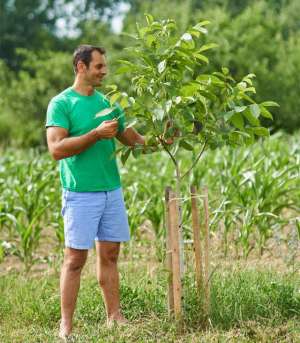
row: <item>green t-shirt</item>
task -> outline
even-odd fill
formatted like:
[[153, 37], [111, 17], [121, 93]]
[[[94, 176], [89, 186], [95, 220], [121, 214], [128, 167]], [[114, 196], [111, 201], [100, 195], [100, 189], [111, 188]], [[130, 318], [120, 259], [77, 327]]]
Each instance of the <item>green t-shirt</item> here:
[[[121, 186], [120, 178], [116, 159], [114, 154], [115, 150], [115, 143], [114, 139], [102, 139], [97, 142], [82, 152], [59, 161], [60, 171], [60, 176], [62, 187], [68, 190], [80, 192], [99, 191], [108, 191], [116, 189]], [[111, 107], [109, 102], [102, 93], [95, 90], [91, 96], [85, 96], [78, 93], [70, 87], [50, 100], [47, 111], [46, 127], [53, 126], [58, 126], [67, 129], [70, 137], [79, 136], [85, 134], [100, 125], [101, 121], [113, 119], [122, 116], [118, 120], [119, 125], [118, 132], [121, 133], [125, 128], [125, 119], [123, 111], [119, 105], [116, 105], [114, 110], [104, 116], [95, 116], [104, 109]]]

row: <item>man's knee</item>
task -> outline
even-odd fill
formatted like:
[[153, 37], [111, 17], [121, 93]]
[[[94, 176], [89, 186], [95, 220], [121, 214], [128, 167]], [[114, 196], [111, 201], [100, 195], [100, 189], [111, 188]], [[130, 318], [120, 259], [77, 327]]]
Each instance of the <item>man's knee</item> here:
[[77, 252], [71, 251], [70, 250], [65, 253], [64, 263], [64, 267], [68, 270], [66, 271], [75, 272], [80, 272], [84, 266], [87, 258], [87, 252], [83, 251], [75, 251]]
[[102, 265], [103, 264], [116, 264], [118, 260], [119, 252], [119, 246], [114, 246], [116, 247], [110, 247], [102, 250], [100, 256]]

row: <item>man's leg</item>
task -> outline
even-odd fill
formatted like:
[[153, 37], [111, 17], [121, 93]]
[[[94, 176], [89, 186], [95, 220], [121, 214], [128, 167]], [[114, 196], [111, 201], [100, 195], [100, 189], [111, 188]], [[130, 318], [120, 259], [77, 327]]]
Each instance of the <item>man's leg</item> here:
[[80, 285], [80, 277], [81, 271], [86, 261], [88, 253], [88, 250], [81, 250], [70, 248], [65, 248], [64, 256], [64, 260], [61, 272], [60, 284], [61, 300], [61, 318], [60, 331], [59, 336], [63, 338], [71, 333], [72, 327], [72, 320], [75, 308], [78, 293]]
[[120, 322], [125, 322], [125, 318], [122, 316], [120, 308], [119, 281], [119, 275], [118, 271], [117, 264], [120, 248], [120, 243], [114, 242], [96, 241], [97, 263], [97, 277], [99, 284], [102, 289], [106, 308], [107, 318], [108, 321], [113, 320]]

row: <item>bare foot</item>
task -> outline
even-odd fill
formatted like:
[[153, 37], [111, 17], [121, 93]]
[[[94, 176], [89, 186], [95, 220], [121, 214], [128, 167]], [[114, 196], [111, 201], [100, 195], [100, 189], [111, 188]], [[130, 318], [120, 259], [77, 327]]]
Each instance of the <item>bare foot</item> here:
[[129, 322], [122, 314], [120, 310], [117, 311], [107, 318], [107, 327], [110, 328], [114, 326], [114, 324], [119, 325], [125, 325], [129, 323]]
[[62, 321], [61, 320], [59, 334], [59, 338], [60, 338], [65, 342], [67, 342], [68, 336], [69, 338], [72, 330], [72, 326], [69, 324], [67, 324]]

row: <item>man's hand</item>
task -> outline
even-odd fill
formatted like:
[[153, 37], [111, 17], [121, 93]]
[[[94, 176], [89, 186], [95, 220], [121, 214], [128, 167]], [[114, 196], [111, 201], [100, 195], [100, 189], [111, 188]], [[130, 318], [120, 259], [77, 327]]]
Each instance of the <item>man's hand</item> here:
[[130, 127], [131, 128], [126, 128], [123, 132], [118, 134], [117, 137], [118, 140], [123, 144], [127, 146], [133, 146], [137, 144], [142, 145], [146, 144], [145, 143], [145, 138], [137, 132], [134, 128]]
[[118, 121], [116, 120], [106, 120], [108, 121], [104, 121], [95, 129], [100, 140], [101, 139], [108, 139], [112, 138], [116, 136], [118, 131]]

